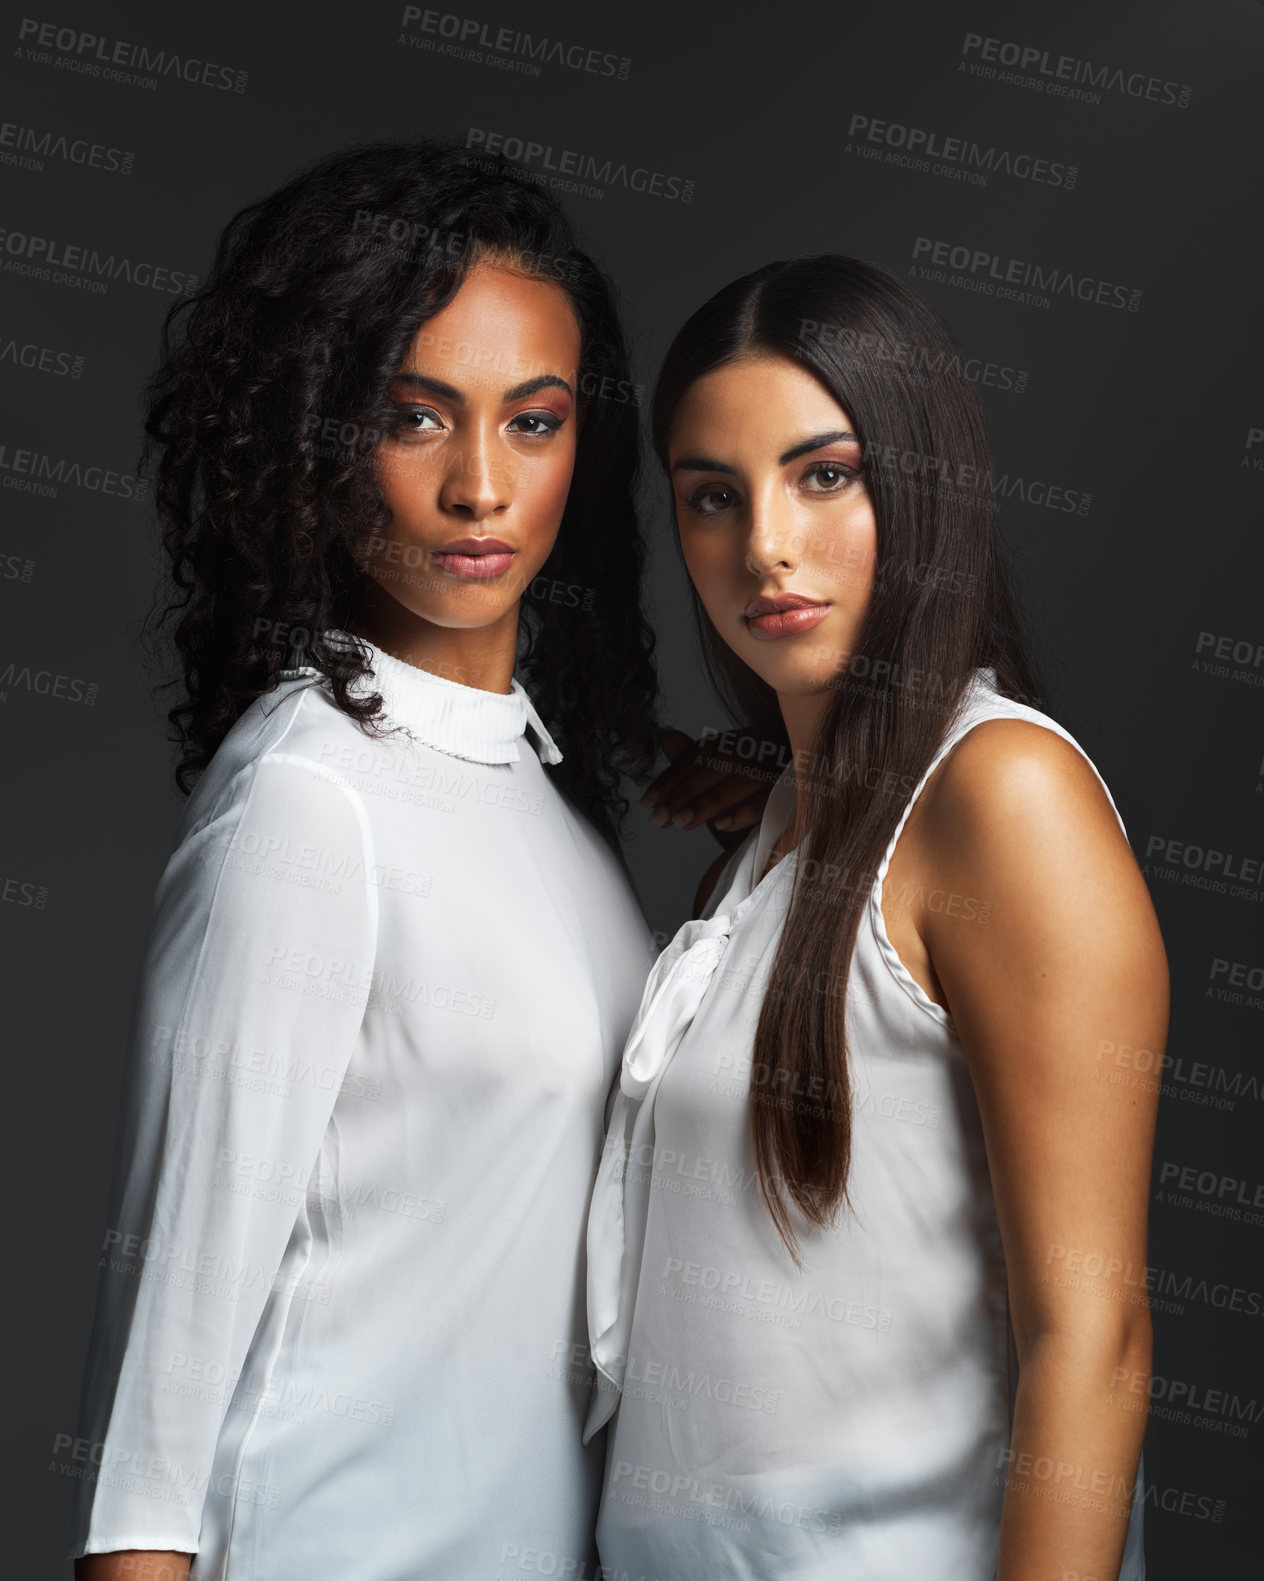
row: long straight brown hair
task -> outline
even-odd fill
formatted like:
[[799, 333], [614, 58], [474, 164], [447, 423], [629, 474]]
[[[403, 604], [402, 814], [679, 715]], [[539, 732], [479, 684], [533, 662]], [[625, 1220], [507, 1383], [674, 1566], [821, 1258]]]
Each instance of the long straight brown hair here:
[[[844, 1008], [851, 953], [882, 857], [914, 787], [932, 761], [976, 668], [993, 667], [1001, 694], [1038, 706], [1041, 700], [999, 533], [986, 425], [955, 341], [943, 320], [899, 278], [852, 257], [820, 255], [768, 264], [721, 289], [685, 322], [669, 348], [654, 392], [652, 442], [665, 471], [675, 410], [698, 377], [742, 357], [776, 355], [810, 372], [848, 413], [862, 448], [862, 475], [875, 513], [877, 548], [874, 584], [852, 654], [830, 682], [831, 695], [806, 765], [796, 765], [802, 835], [789, 913], [774, 958], [756, 1030], [750, 1096], [754, 1148], [763, 1197], [788, 1251], [800, 1261], [793, 1209], [812, 1226], [827, 1227], [846, 1201], [851, 1151], [851, 1090]], [[734, 716], [788, 747], [776, 695], [720, 638], [690, 584], [707, 670]], [[869, 786], [899, 786], [903, 795], [875, 792]]]

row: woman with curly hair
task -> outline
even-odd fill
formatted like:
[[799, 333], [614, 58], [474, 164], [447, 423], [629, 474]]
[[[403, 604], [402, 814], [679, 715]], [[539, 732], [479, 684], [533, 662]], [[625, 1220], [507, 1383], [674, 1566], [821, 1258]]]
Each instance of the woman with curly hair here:
[[582, 1230], [608, 1091], [654, 950], [617, 847], [620, 772], [643, 778], [654, 758], [652, 640], [638, 604], [643, 549], [633, 505], [638, 420], [612, 293], [551, 199], [506, 161], [471, 163], [458, 147], [423, 140], [338, 150], [237, 215], [223, 235], [207, 287], [172, 311], [147, 400], [147, 455], [157, 447], [156, 499], [179, 592], [174, 609], [185, 696], [170, 712], [181, 742], [180, 787], [196, 782], [157, 893], [142, 982], [75, 1458], [83, 1467], [72, 1552], [81, 1581], [149, 1577], [479, 1581], [545, 1553], [563, 1574], [589, 1575], [601, 1450], [580, 1444], [590, 1380], [584, 1343]]

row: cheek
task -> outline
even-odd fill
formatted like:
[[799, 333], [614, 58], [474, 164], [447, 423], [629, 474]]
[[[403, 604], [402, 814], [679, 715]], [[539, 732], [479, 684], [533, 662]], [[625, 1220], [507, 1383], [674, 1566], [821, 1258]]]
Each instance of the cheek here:
[[512, 472], [512, 517], [520, 544], [537, 569], [552, 551], [565, 510], [573, 479], [575, 456], [575, 441], [571, 434], [554, 440], [543, 454], [507, 457], [504, 464]]
[[876, 562], [877, 544], [876, 522], [871, 503], [867, 498], [851, 504], [839, 513], [823, 530], [818, 526], [814, 533], [806, 559], [816, 575], [843, 588], [854, 590], [867, 588], [872, 581]]
[[687, 525], [679, 528], [680, 547], [687, 572], [704, 607], [718, 627], [724, 625], [731, 604], [734, 586], [740, 581], [741, 567], [734, 559], [736, 540], [717, 531], [699, 531]]
[[431, 469], [423, 452], [407, 450], [400, 446], [385, 443], [378, 448], [375, 456], [377, 476], [380, 490], [394, 520], [385, 530], [388, 534], [399, 529], [425, 496], [433, 497], [433, 481], [430, 475]]
[[706, 537], [690, 530], [689, 526], [681, 526], [678, 522], [678, 535], [682, 555], [688, 575], [701, 594], [706, 585], [714, 580], [718, 566], [713, 544], [709, 543]]
[[568, 441], [555, 441], [550, 445], [549, 452], [528, 469], [524, 469], [524, 493], [532, 508], [533, 515], [537, 514], [553, 525], [560, 521], [570, 489], [573, 476], [575, 457], [575, 442], [572, 434]]

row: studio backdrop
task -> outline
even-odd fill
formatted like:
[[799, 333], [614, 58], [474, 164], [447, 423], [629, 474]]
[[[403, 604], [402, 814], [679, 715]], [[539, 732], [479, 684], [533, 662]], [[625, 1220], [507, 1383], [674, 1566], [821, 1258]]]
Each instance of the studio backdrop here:
[[[1264, 395], [1260, 383], [1259, 170], [1264, 11], [1254, 2], [902, 0], [882, 6], [471, 2], [454, 11], [421, 3], [75, 4], [9, 15], [0, 144], [5, 199], [0, 227], [0, 488], [0, 718], [5, 762], [1, 868], [9, 1217], [5, 1431], [6, 1569], [26, 1579], [64, 1576], [70, 1494], [82, 1471], [75, 1414], [96, 1282], [129, 1018], [151, 905], [180, 811], [156, 668], [137, 639], [160, 569], [150, 481], [138, 473], [141, 389], [155, 362], [162, 315], [207, 274], [215, 239], [234, 212], [344, 142], [430, 133], [517, 160], [561, 198], [590, 252], [615, 281], [631, 340], [636, 382], [618, 396], [642, 408], [666, 342], [688, 312], [724, 283], [774, 258], [841, 251], [903, 276], [948, 319], [987, 414], [1003, 532], [1050, 683], [1046, 706], [1083, 744], [1111, 786], [1157, 909], [1170, 962], [1173, 1010], [1167, 1054], [1103, 1047], [1102, 1080], [1162, 1083], [1147, 1262], [1134, 1276], [1151, 1300], [1156, 1342], [1145, 1451], [1148, 1573], [1159, 1581], [1258, 1574], [1264, 1336], [1264, 929], [1264, 552]], [[732, 725], [705, 678], [662, 477], [644, 470], [650, 605], [671, 722], [694, 736]], [[710, 833], [658, 830], [638, 808], [628, 855], [649, 923], [663, 943], [689, 914], [698, 876], [718, 851]], [[1061, 1274], [1091, 1276], [1068, 1248]]]

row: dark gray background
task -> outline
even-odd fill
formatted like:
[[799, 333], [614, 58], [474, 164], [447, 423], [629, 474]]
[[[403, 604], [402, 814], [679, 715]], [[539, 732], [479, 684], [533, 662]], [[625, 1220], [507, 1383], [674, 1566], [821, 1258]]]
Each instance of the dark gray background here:
[[[167, 293], [116, 280], [103, 296], [13, 271], [31, 235], [204, 274], [219, 230], [238, 208], [341, 141], [422, 131], [497, 131], [694, 181], [688, 204], [622, 188], [563, 199], [619, 288], [642, 382], [682, 317], [721, 284], [774, 256], [842, 250], [906, 271], [918, 235], [1118, 283], [1142, 293], [1135, 313], [1057, 296], [1048, 309], [923, 282], [970, 355], [1028, 374], [1024, 391], [983, 390], [1000, 473], [1092, 496], [1086, 516], [1007, 498], [1002, 519], [1055, 683], [1049, 709], [1076, 734], [1110, 783], [1140, 860], [1156, 839], [1259, 861], [1264, 780], [1264, 613], [1259, 599], [1264, 409], [1258, 376], [1260, 76], [1264, 19], [1257, 4], [946, 3], [617, 6], [473, 0], [447, 14], [532, 31], [630, 59], [626, 81], [547, 64], [533, 77], [401, 44], [403, 4], [231, 4], [61, 5], [36, 19], [247, 71], [241, 94], [164, 78], [153, 92], [27, 57], [11, 20], [0, 122], [135, 153], [128, 176], [49, 158], [14, 164], [16, 131], [0, 129], [4, 237], [0, 237], [0, 489], [0, 727], [6, 751], [0, 877], [7, 1038], [10, 1276], [5, 1496], [24, 1516], [7, 1541], [7, 1570], [23, 1577], [62, 1576], [69, 1487], [53, 1467], [53, 1435], [73, 1431], [131, 998], [152, 897], [178, 815], [163, 724], [134, 634], [156, 571], [152, 523], [146, 505], [70, 481], [48, 498], [16, 490], [22, 449], [130, 474], [139, 442], [137, 394], [154, 356]], [[1237, 1004], [1214, 997], [1213, 961], [1264, 967], [1260, 902], [1186, 884], [1171, 863], [1146, 864], [1172, 967], [1173, 1019], [1158, 1141], [1149, 1263], [1162, 1273], [1167, 1305], [1155, 1311], [1157, 1389], [1236, 1394], [1239, 1405], [1182, 1421], [1158, 1398], [1147, 1440], [1149, 1574], [1159, 1581], [1206, 1573], [1228, 1581], [1257, 1573], [1261, 1319], [1231, 1307], [1227, 1291], [1263, 1288], [1264, 1227], [1157, 1197], [1164, 1163], [1264, 1184], [1258, 1125], [1263, 996]], [[1078, 167], [1073, 191], [994, 172], [983, 187], [856, 156], [847, 131], [856, 113]], [[701, 675], [661, 482], [647, 472], [654, 618], [672, 721], [691, 731], [726, 723]], [[1086, 103], [959, 70], [969, 32], [1189, 86], [1185, 108], [1106, 89]], [[695, 879], [715, 849], [709, 835], [654, 831], [641, 813], [631, 856], [651, 925], [668, 936], [687, 914]], [[49, 672], [99, 687], [94, 705], [32, 689], [23, 673]], [[1201, 665], [1220, 637], [1250, 645], [1221, 675]], [[1230, 1089], [1231, 1108], [1199, 1104], [1208, 1083]], [[24, 346], [46, 349], [51, 370], [21, 365]]]

